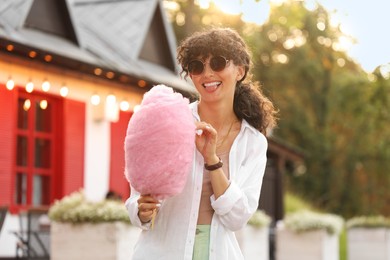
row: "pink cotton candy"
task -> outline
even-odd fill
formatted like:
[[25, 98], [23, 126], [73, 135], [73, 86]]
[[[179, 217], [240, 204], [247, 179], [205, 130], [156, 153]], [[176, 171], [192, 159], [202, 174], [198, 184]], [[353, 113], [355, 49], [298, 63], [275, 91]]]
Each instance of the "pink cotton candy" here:
[[139, 110], [134, 113], [128, 125], [125, 141], [125, 175], [127, 179], [134, 188], [142, 194], [149, 194], [158, 199], [164, 199], [180, 193], [183, 189], [188, 176], [193, 158], [195, 146], [195, 122], [188, 104], [190, 102], [179, 93], [175, 93], [172, 88], [162, 85], [157, 85], [145, 94]]

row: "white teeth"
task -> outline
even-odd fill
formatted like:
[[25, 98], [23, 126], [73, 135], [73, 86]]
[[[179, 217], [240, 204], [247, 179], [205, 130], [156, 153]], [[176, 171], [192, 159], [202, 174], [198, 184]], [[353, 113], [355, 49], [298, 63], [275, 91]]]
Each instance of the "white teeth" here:
[[204, 83], [205, 88], [206, 87], [210, 87], [217, 86], [222, 82], [211, 82], [209, 83]]

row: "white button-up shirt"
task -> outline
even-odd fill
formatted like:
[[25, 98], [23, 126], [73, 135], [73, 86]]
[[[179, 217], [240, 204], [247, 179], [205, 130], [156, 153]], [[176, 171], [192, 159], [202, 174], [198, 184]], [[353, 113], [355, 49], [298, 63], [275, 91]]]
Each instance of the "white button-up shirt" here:
[[[234, 233], [244, 227], [251, 216], [257, 209], [266, 163], [267, 138], [243, 119], [240, 131], [233, 143], [229, 155], [229, 180], [230, 184], [225, 193], [217, 199], [211, 196], [211, 204], [215, 212], [211, 221], [209, 256], [209, 260], [233, 260], [244, 259]], [[150, 229], [150, 223], [142, 224], [138, 216], [138, 203], [139, 193], [132, 188], [130, 198], [125, 202], [132, 224], [143, 229], [134, 250], [133, 260], [150, 260], [154, 259], [179, 260], [192, 260], [198, 213], [202, 188], [204, 160], [199, 152], [195, 150], [192, 168], [183, 191], [178, 195], [164, 200], [155, 219], [154, 229]], [[198, 102], [189, 104], [195, 119], [200, 120], [197, 110]]]

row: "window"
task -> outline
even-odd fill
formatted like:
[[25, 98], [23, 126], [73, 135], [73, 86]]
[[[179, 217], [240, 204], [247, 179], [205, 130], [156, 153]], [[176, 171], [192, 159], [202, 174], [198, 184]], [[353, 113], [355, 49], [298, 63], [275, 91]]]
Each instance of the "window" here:
[[56, 166], [56, 150], [58, 145], [56, 142], [59, 131], [56, 127], [59, 119], [57, 115], [58, 111], [59, 101], [55, 98], [49, 96], [37, 94], [29, 94], [21, 92], [19, 95], [17, 105], [16, 155], [16, 160], [13, 203], [18, 207], [43, 206], [48, 206], [52, 200], [53, 196], [53, 183]]

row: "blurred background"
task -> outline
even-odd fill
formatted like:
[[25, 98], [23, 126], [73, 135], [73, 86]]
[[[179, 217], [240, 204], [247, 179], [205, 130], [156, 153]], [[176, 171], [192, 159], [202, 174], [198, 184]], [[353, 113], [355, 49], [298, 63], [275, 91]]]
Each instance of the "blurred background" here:
[[273, 225], [286, 214], [303, 208], [340, 215], [345, 219], [365, 215], [390, 215], [390, 47], [390, 37], [388, 31], [390, 3], [383, 1], [290, 0], [189, 0], [164, 1], [152, 0], [133, 1], [119, 0], [0, 0], [0, 162], [0, 205], [6, 207], [7, 219], [2, 218], [2, 230], [0, 240], [0, 255], [14, 255], [18, 236], [11, 235], [20, 228], [18, 215], [36, 207], [47, 209], [56, 201], [82, 188], [88, 200], [97, 201], [103, 200], [111, 193], [123, 201], [129, 196], [130, 188], [124, 177], [123, 141], [128, 121], [142, 99], [143, 94], [156, 84], [167, 84], [190, 99], [195, 93], [191, 83], [181, 78], [175, 57], [177, 44], [193, 32], [214, 26], [235, 28], [248, 43], [253, 56], [253, 78], [260, 83], [264, 93], [272, 100], [279, 111], [279, 123], [269, 136], [268, 164], [259, 207], [273, 218]]

